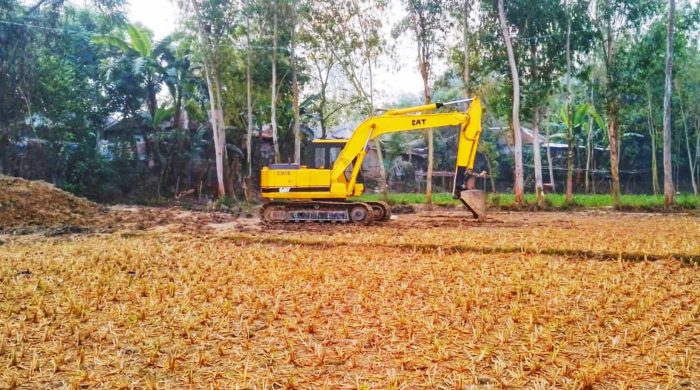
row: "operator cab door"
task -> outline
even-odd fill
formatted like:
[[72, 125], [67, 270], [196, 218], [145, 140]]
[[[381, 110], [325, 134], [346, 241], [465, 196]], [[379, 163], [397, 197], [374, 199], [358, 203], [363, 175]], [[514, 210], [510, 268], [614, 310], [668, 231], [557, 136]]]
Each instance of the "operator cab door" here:
[[[308, 166], [313, 169], [332, 169], [335, 162], [344, 147], [346, 146], [347, 140], [330, 140], [320, 139], [313, 141], [310, 150], [309, 161]], [[354, 165], [354, 161], [345, 171], [345, 175], [346, 181], [348, 181], [352, 173]], [[358, 183], [364, 183], [361, 170], [357, 180]]]

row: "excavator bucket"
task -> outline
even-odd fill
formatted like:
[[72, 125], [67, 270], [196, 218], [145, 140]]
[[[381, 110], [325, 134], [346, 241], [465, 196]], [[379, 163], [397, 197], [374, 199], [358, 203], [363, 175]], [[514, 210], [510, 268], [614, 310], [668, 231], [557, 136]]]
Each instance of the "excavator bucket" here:
[[484, 222], [486, 218], [487, 203], [486, 202], [486, 192], [479, 190], [462, 190], [460, 196], [460, 200], [479, 222]]

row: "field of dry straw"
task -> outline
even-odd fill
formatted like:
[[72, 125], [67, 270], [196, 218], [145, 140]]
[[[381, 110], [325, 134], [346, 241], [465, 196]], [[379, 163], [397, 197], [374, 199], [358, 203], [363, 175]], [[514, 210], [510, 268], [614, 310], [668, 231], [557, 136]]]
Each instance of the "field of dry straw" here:
[[558, 214], [494, 213], [486, 224], [470, 223], [459, 210], [402, 216], [384, 226], [365, 227], [331, 226], [262, 227], [253, 220], [207, 220], [196, 215], [149, 210], [145, 218], [160, 218], [159, 226], [115, 223], [112, 229], [65, 235], [0, 235], [0, 388], [345, 388], [349, 389], [478, 388], [700, 388], [700, 219], [690, 216], [601, 213]]

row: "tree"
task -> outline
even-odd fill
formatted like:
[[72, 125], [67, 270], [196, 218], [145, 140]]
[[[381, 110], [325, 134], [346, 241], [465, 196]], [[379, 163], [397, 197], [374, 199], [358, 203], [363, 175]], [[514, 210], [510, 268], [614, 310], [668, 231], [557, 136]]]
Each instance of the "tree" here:
[[[372, 115], [375, 110], [374, 87], [374, 70], [377, 59], [384, 47], [385, 41], [380, 34], [382, 23], [380, 16], [385, 6], [385, 0], [360, 1], [353, 0], [345, 2], [329, 3], [313, 2], [309, 7], [309, 27], [306, 33], [306, 40], [310, 47], [321, 52], [311, 52], [309, 56], [316, 69], [320, 86], [320, 102], [319, 106], [321, 127], [324, 135], [328, 116], [340, 109], [360, 102], [360, 112], [365, 115]], [[326, 111], [328, 101], [326, 94], [331, 70], [337, 65], [341, 68], [345, 77], [354, 89], [357, 99], [340, 105], [328, 115]], [[386, 173], [383, 161], [381, 141], [377, 138], [374, 143], [378, 155], [382, 190], [385, 199], [388, 199]], [[324, 52], [330, 53], [329, 57]]]
[[658, 149], [657, 144], [657, 131], [654, 125], [654, 112], [652, 106], [652, 97], [651, 86], [647, 84], [647, 106], [648, 128], [651, 144], [651, 167], [652, 189], [653, 195], [658, 195], [659, 191], [658, 167], [657, 158], [657, 153]]
[[471, 10], [471, 6], [472, 0], [464, 0], [463, 7], [463, 31], [464, 59], [464, 63], [463, 78], [465, 94], [469, 97], [470, 91], [471, 76], [470, 71], [470, 42], [469, 19]]
[[673, 59], [673, 39], [675, 19], [675, 0], [669, 0], [668, 22], [665, 67], [664, 111], [663, 132], [663, 155], [664, 177], [664, 203], [667, 208], [674, 203], [674, 193], [672, 161], [672, 152], [671, 148], [672, 142], [671, 102], [673, 81], [672, 77]]
[[227, 1], [223, 2], [204, 0], [189, 0], [182, 4], [188, 11], [192, 11], [196, 29], [196, 33], [199, 40], [199, 48], [209, 94], [210, 120], [212, 127], [215, 150], [215, 158], [218, 186], [218, 195], [221, 199], [227, 195], [235, 197], [231, 186], [226, 186], [226, 172], [228, 168], [224, 112], [224, 102], [222, 96], [221, 70], [223, 63], [221, 56], [222, 42], [228, 38], [233, 20], [232, 16], [236, 11], [235, 5]]
[[251, 31], [249, 9], [247, 9], [245, 17], [246, 21], [246, 115], [247, 119], [246, 144], [248, 171], [248, 179], [252, 178], [252, 171], [253, 167], [252, 158], [253, 117], [252, 86], [252, 77], [251, 72], [252, 62]]
[[[526, 37], [513, 46], [519, 60], [519, 71], [523, 85], [524, 111], [531, 114], [533, 134], [533, 157], [535, 168], [535, 191], [537, 198], [537, 205], [544, 207], [544, 192], [540, 143], [541, 120], [546, 111], [549, 98], [558, 87], [561, 76], [566, 69], [567, 81], [567, 108], [568, 118], [564, 123], [570, 124], [571, 98], [570, 88], [571, 58], [574, 49], [582, 51], [586, 49], [588, 34], [585, 20], [586, 6], [582, 1], [577, 1], [572, 7], [567, 0], [563, 6], [559, 0], [543, 0], [533, 2], [525, 1], [512, 3], [506, 17], [517, 31]], [[574, 17], [579, 30], [578, 38], [573, 43], [569, 33], [571, 21]], [[570, 155], [573, 150], [573, 128], [568, 124], [567, 138]], [[557, 54], [564, 51], [568, 54], [565, 63]], [[570, 180], [567, 188], [571, 189]], [[568, 162], [572, 160], [569, 155]]]
[[[430, 84], [432, 76], [432, 66], [435, 59], [443, 54], [445, 47], [443, 42], [449, 26], [446, 22], [449, 3], [445, 0], [404, 0], [407, 15], [397, 27], [394, 34], [407, 30], [411, 31], [417, 44], [419, 70], [423, 81], [425, 105], [432, 101], [432, 93]], [[434, 138], [433, 129], [429, 129], [427, 133], [428, 153], [428, 164], [426, 178], [426, 204], [430, 206], [432, 202], [432, 178], [434, 163]]]
[[163, 80], [166, 85], [173, 100], [174, 107], [173, 122], [175, 127], [181, 127], [186, 106], [189, 101], [197, 97], [196, 90], [200, 83], [200, 79], [194, 75], [192, 64], [192, 37], [186, 34], [180, 33], [176, 33], [172, 35], [164, 38], [157, 46], [156, 50], [159, 54], [160, 66], [160, 70], [163, 74]]
[[277, 62], [278, 40], [278, 13], [277, 0], [275, 0], [272, 6], [273, 20], [272, 43], [272, 59], [271, 82], [271, 118], [272, 134], [274, 150], [274, 160], [277, 164], [281, 161], [277, 119]]
[[691, 139], [689, 135], [690, 133], [688, 129], [688, 119], [684, 107], [684, 99], [682, 91], [680, 87], [681, 83], [677, 80], [677, 86], [676, 88], [679, 92], [679, 103], [684, 132], [684, 137], [687, 155], [689, 172], [694, 195], [698, 196], [698, 183], [696, 179], [696, 173], [698, 161], [698, 157], [700, 156], [700, 126], [696, 127], [696, 132], [695, 136], [696, 140], [695, 155], [693, 153], [693, 148], [691, 148]]
[[503, 38], [505, 43], [511, 75], [513, 93], [512, 114], [512, 124], [514, 136], [515, 178], [514, 192], [516, 205], [522, 206], [524, 201], [524, 182], [522, 152], [522, 137], [520, 125], [520, 85], [518, 71], [510, 34], [510, 28], [507, 22], [503, 4], [503, 0], [497, 0], [498, 14]]
[[328, 90], [332, 71], [337, 66], [337, 61], [332, 49], [336, 44], [329, 29], [331, 25], [328, 20], [329, 15], [326, 8], [318, 7], [319, 3], [311, 2], [305, 2], [303, 8], [306, 22], [299, 25], [299, 42], [306, 55], [306, 59], [312, 69], [310, 76], [314, 83], [315, 96], [312, 97], [314, 111], [318, 117], [319, 124], [321, 128], [321, 137], [326, 138], [329, 118], [338, 111], [329, 107], [330, 100]]
[[294, 125], [294, 163], [299, 164], [301, 160], [301, 142], [300, 119], [299, 96], [299, 87], [297, 73], [296, 44], [297, 46], [297, 6], [295, 1], [292, 1], [291, 8], [291, 62], [292, 84], [292, 105]]
[[155, 114], [158, 107], [157, 96], [163, 81], [163, 72], [158, 61], [158, 51], [155, 50], [150, 32], [133, 24], [126, 25], [127, 40], [118, 35], [104, 35], [93, 37], [93, 42], [114, 47], [122, 53], [126, 55], [133, 54], [133, 63], [132, 68], [135, 75], [143, 78], [143, 86], [146, 96], [146, 102], [151, 119], [155, 118]]
[[566, 72], [567, 94], [567, 150], [567, 172], [565, 196], [567, 205], [573, 204], [573, 142], [574, 138], [572, 122], [573, 122], [573, 102], [571, 64], [571, 25], [572, 25], [570, 8], [568, 0], [565, 0], [566, 16]]
[[611, 177], [611, 192], [615, 206], [620, 206], [620, 180], [619, 169], [620, 153], [622, 138], [620, 132], [620, 120], [621, 96], [625, 86], [621, 81], [621, 73], [625, 71], [618, 60], [618, 53], [624, 43], [624, 37], [625, 33], [642, 25], [648, 18], [656, 13], [659, 4], [658, 0], [596, 0], [594, 4], [593, 20], [596, 30], [595, 36], [603, 60], [605, 99], [605, 108], [610, 159]]
[[[594, 104], [592, 94], [591, 95], [591, 102], [574, 111], [573, 123], [586, 119], [581, 116], [586, 113], [588, 117], [587, 123], [583, 122], [582, 125], [584, 126], [586, 139], [586, 160], [584, 186], [586, 193], [589, 193], [591, 188], [591, 166], [594, 156], [594, 138], [600, 131], [605, 129], [605, 124], [602, 118], [597, 112]], [[576, 118], [578, 114], [580, 119]]]

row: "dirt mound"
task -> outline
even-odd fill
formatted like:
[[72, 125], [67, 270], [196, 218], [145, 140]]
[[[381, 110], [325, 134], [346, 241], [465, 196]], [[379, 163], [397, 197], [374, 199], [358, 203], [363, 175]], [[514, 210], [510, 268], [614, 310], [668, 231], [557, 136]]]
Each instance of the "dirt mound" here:
[[394, 205], [392, 208], [392, 213], [395, 214], [414, 214], [416, 213], [416, 209], [413, 205], [407, 204], [397, 204], [399, 205]]
[[0, 232], [10, 232], [20, 229], [53, 228], [70, 226], [77, 227], [87, 227], [95, 225], [103, 215], [108, 212], [105, 208], [83, 198], [80, 198], [59, 189], [52, 185], [42, 181], [33, 181], [0, 175]]

